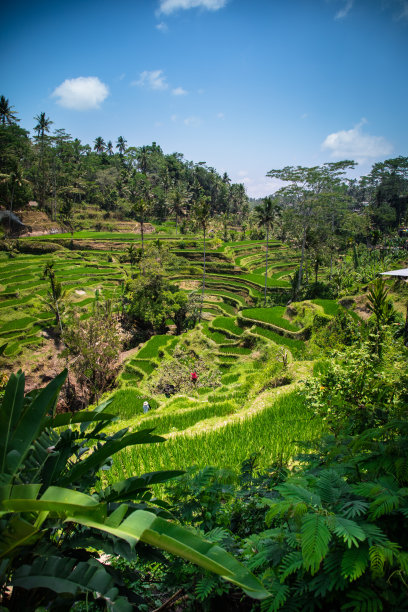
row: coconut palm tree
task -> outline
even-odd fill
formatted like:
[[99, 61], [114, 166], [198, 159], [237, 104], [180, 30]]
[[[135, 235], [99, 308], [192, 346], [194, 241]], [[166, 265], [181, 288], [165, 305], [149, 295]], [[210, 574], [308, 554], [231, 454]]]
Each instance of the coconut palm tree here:
[[193, 214], [197, 222], [201, 227], [203, 231], [203, 276], [202, 291], [200, 311], [200, 320], [201, 318], [204, 298], [205, 286], [206, 260], [206, 233], [211, 213], [211, 207], [210, 200], [208, 196], [200, 196], [193, 210]]
[[135, 213], [136, 219], [140, 224], [141, 233], [142, 251], [144, 251], [144, 223], [147, 215], [150, 209], [150, 205], [149, 202], [143, 199], [138, 199], [133, 206], [133, 212]]
[[105, 151], [106, 147], [106, 144], [101, 136], [99, 136], [95, 139], [94, 144], [94, 149], [97, 153], [101, 153]]
[[5, 98], [2, 94], [0, 97], [0, 121], [2, 125], [9, 124], [9, 125], [16, 122], [21, 121], [16, 117], [16, 112], [11, 109], [15, 108], [9, 104], [9, 100]]
[[269, 197], [265, 197], [263, 202], [255, 207], [255, 214], [258, 222], [258, 226], [264, 228], [266, 232], [266, 250], [265, 273], [264, 303], [266, 307], [267, 285], [268, 259], [268, 249], [269, 233], [273, 226], [273, 223], [280, 213], [281, 207], [276, 199]]
[[124, 153], [126, 149], [126, 147], [127, 141], [121, 136], [119, 136], [117, 140], [116, 147], [119, 151], [119, 155], [120, 153], [121, 157]]
[[44, 141], [46, 133], [50, 132], [50, 127], [53, 123], [50, 118], [46, 116], [44, 112], [43, 112], [33, 118], [37, 121], [37, 125], [34, 127], [34, 131], [37, 132], [37, 137], [40, 141]]
[[177, 236], [178, 222], [178, 218], [185, 214], [185, 206], [190, 201], [191, 195], [183, 185], [179, 185], [171, 191], [170, 196], [170, 200], [171, 204], [170, 213], [173, 213], [175, 215], [176, 229], [176, 234]]
[[106, 151], [110, 157], [111, 156], [112, 156], [114, 152], [113, 149], [113, 144], [111, 140], [109, 140], [106, 145]]
[[53, 123], [50, 118], [46, 116], [45, 112], [43, 112], [33, 118], [38, 122], [33, 129], [36, 133], [36, 138], [39, 143], [39, 150], [40, 160], [39, 158], [40, 173], [39, 186], [38, 184], [40, 204], [44, 208], [46, 193], [46, 183], [45, 150], [45, 145], [47, 141], [47, 135], [50, 131], [50, 127]]

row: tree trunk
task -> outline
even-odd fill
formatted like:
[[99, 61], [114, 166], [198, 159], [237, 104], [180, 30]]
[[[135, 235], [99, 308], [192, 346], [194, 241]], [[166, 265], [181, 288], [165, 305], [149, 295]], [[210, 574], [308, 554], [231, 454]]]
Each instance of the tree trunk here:
[[177, 212], [175, 217], [176, 225], [176, 235], [177, 237], [178, 222], [178, 217]]
[[205, 278], [206, 260], [205, 243], [206, 229], [207, 228], [203, 227], [203, 235], [204, 239], [203, 246], [203, 275], [202, 294], [200, 312], [200, 319], [201, 321], [202, 313], [204, 296], [205, 286]]
[[269, 231], [269, 227], [267, 227], [266, 230], [266, 255], [265, 274], [265, 279], [264, 298], [264, 307], [266, 306], [267, 294], [267, 281], [268, 261], [268, 243]]
[[305, 226], [304, 230], [302, 242], [301, 259], [299, 271], [298, 281], [297, 285], [296, 294], [299, 294], [302, 282], [303, 273], [304, 257], [305, 252], [306, 232], [306, 228]]
[[13, 209], [14, 192], [15, 188], [15, 184], [13, 182], [13, 184], [10, 201], [10, 206], [9, 225], [9, 234], [11, 234], [11, 220]]
[[142, 251], [144, 251], [144, 221], [142, 220], [140, 221], [141, 237]]

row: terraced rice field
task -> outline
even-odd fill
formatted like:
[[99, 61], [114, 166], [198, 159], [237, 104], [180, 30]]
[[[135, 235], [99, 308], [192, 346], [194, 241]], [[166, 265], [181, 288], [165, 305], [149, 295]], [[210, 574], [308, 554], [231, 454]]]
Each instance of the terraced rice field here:
[[[296, 391], [298, 381], [312, 370], [305, 359], [306, 345], [302, 339], [286, 337], [273, 329], [265, 329], [263, 323], [270, 323], [284, 332], [297, 332], [301, 327], [286, 316], [284, 306], [263, 308], [265, 242], [248, 240], [222, 245], [209, 253], [209, 264], [206, 276], [204, 309], [205, 317], [193, 330], [175, 338], [171, 333], [153, 336], [127, 359], [117, 381], [118, 387], [111, 395], [112, 400], [107, 411], [119, 417], [112, 430], [128, 427], [133, 429], [152, 428], [167, 439], [166, 443], [128, 449], [115, 456], [113, 470], [103, 477], [112, 480], [144, 471], [185, 467], [192, 464], [236, 467], [253, 452], [260, 452], [260, 465], [266, 467], [276, 460], [292, 456], [299, 446], [299, 440], [313, 440], [321, 434], [322, 427], [314, 422]], [[119, 262], [119, 255], [134, 238], [133, 234], [108, 234], [84, 232], [73, 236], [77, 247], [86, 242], [86, 250], [71, 250], [64, 248], [50, 255], [19, 255], [13, 260], [0, 252], [0, 341], [8, 341], [7, 354], [12, 356], [41, 343], [43, 330], [54, 324], [54, 315], [44, 307], [49, 283], [41, 277], [45, 263], [52, 258], [57, 279], [61, 282], [68, 300], [81, 309], [83, 318], [90, 315], [97, 291], [100, 298], [119, 295], [124, 276], [130, 273], [130, 266]], [[178, 342], [188, 351], [202, 352], [219, 371], [218, 383], [212, 386], [198, 385], [183, 394], [165, 396], [152, 390], [151, 377], [159, 373], [163, 362], [170, 359]], [[282, 290], [285, 303], [289, 285], [288, 278], [297, 262], [293, 253], [278, 243], [270, 243], [270, 266], [267, 282], [269, 296]], [[201, 280], [200, 271], [202, 241], [194, 238], [194, 245], [182, 249], [180, 240], [162, 237], [180, 258], [180, 269], [174, 282]], [[332, 317], [336, 312], [337, 304], [326, 300], [314, 300], [316, 305]], [[282, 347], [289, 355], [289, 365], [285, 371], [280, 358]], [[90, 248], [93, 242], [109, 241], [111, 248]], [[152, 409], [143, 415], [142, 405], [146, 398]], [[242, 317], [253, 320], [250, 324], [240, 322]], [[56, 235], [44, 238], [52, 241], [61, 238]], [[67, 235], [61, 235], [62, 242], [69, 242]]]

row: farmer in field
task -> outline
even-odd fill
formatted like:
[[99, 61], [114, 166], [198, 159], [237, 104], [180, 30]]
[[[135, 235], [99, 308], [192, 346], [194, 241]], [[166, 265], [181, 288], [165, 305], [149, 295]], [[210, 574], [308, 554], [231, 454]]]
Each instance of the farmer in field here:
[[191, 381], [195, 384], [197, 382], [198, 376], [196, 372], [197, 371], [193, 371], [191, 374]]
[[145, 414], [149, 411], [150, 407], [149, 403], [146, 401], [144, 401], [143, 404], [143, 413]]

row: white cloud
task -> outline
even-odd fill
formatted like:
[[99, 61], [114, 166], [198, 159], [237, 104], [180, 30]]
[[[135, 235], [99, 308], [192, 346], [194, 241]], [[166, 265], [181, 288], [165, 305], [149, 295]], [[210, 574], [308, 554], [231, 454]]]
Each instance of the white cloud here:
[[164, 76], [163, 70], [155, 70], [153, 71], [143, 71], [140, 75], [139, 80], [131, 83], [133, 85], [137, 85], [143, 87], [147, 87], [154, 90], [164, 90], [168, 88], [165, 75]]
[[272, 194], [282, 186], [282, 182], [275, 179], [270, 179], [266, 178], [262, 175], [252, 175], [251, 174], [243, 170], [237, 172], [234, 178], [234, 182], [243, 183], [249, 197], [258, 198], [262, 198]]
[[160, 31], [164, 32], [168, 31], [168, 27], [166, 23], [162, 22], [160, 22], [154, 27]]
[[178, 10], [186, 10], [194, 8], [200, 8], [208, 10], [213, 11], [219, 10], [225, 6], [228, 0], [160, 0], [159, 5], [158, 14], [163, 14], [168, 15]]
[[219, 119], [223, 119], [225, 118], [225, 114], [223, 112], [219, 112], [218, 114], [217, 112], [217, 118]]
[[354, 0], [346, 0], [345, 4], [342, 9], [341, 9], [336, 13], [335, 18], [337, 20], [344, 19], [348, 14], [352, 8], [354, 3]]
[[303, 120], [307, 118], [308, 117], [308, 113], [303, 113], [300, 118]]
[[400, 21], [398, 20], [408, 19], [408, 2], [404, 1], [401, 4], [401, 6], [400, 11], [396, 17], [397, 20]]
[[106, 99], [109, 94], [109, 90], [107, 86], [96, 77], [80, 77], [72, 79], [67, 79], [53, 91], [52, 97], [56, 97], [58, 104], [65, 108], [81, 111], [95, 109], [99, 108], [102, 102]]
[[188, 93], [186, 90], [181, 87], [178, 87], [172, 90], [172, 94], [178, 96], [186, 95]]
[[350, 158], [361, 161], [367, 158], [373, 158], [387, 155], [391, 153], [393, 149], [392, 145], [384, 137], [378, 136], [374, 136], [363, 132], [362, 128], [367, 120], [363, 119], [355, 127], [349, 130], [342, 130], [336, 133], [329, 134], [322, 144], [322, 148], [330, 151], [332, 157], [339, 158]]
[[185, 119], [184, 120], [184, 124], [189, 127], [197, 127], [201, 125], [202, 121], [199, 117], [193, 116], [191, 116]]
[[178, 118], [176, 114], [172, 114], [170, 118], [172, 122], [176, 122]]

